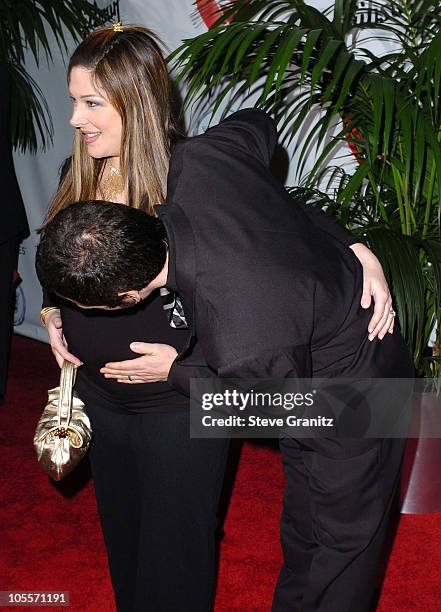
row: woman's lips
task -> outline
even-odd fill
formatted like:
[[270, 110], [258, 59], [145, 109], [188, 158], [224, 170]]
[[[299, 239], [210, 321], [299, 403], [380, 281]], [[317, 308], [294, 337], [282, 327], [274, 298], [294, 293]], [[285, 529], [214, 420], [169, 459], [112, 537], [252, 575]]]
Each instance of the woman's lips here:
[[84, 142], [88, 144], [92, 143], [96, 141], [100, 135], [100, 132], [87, 132], [89, 133], [82, 132], [82, 138]]

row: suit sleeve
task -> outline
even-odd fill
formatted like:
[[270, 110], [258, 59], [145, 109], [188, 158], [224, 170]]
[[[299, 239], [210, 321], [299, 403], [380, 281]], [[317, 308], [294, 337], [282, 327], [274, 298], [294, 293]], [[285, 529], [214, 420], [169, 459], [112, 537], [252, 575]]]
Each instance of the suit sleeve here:
[[300, 207], [314, 224], [322, 230], [349, 247], [350, 246], [357, 243], [365, 243], [361, 239], [353, 234], [348, 230], [344, 226], [338, 219], [310, 205], [305, 204], [300, 201], [296, 201], [296, 205], [300, 206]]
[[311, 359], [309, 346], [285, 348], [281, 351], [265, 351], [260, 354], [243, 358], [239, 361], [220, 368], [218, 372], [209, 367], [195, 366], [187, 366], [184, 361], [175, 361], [170, 370], [168, 382], [175, 390], [189, 397], [190, 393], [190, 382], [191, 378], [217, 380], [218, 378], [263, 379], [311, 378]]
[[248, 355], [215, 369], [208, 367], [186, 365], [185, 360], [175, 360], [170, 370], [168, 382], [173, 388], [185, 395], [190, 396], [190, 379], [195, 378], [215, 379], [220, 378], [260, 379], [311, 378], [311, 356], [309, 344], [304, 346], [293, 346], [280, 349], [269, 349]]
[[170, 370], [167, 383], [179, 392], [187, 396], [190, 396], [190, 379], [196, 378], [217, 379], [217, 373], [207, 366], [196, 366], [186, 365], [185, 361], [175, 360]]
[[[295, 288], [296, 308], [280, 308], [279, 297], [284, 288], [284, 279], [274, 280], [273, 291], [264, 293], [257, 287], [253, 296], [242, 282], [233, 279], [230, 291], [222, 293], [215, 305], [204, 298], [205, 290], [198, 291], [197, 312], [202, 324], [201, 334], [189, 354], [181, 356], [174, 362], [169, 375], [169, 382], [180, 391], [189, 395], [189, 378], [216, 378], [265, 379], [310, 378], [312, 374], [312, 362], [311, 343], [314, 322], [315, 284], [313, 280], [301, 280], [300, 275]], [[249, 302], [249, 307], [244, 308], [243, 288]], [[267, 281], [267, 277], [263, 277], [263, 286]], [[208, 364], [207, 368], [201, 368], [201, 364]], [[250, 287], [257, 286], [252, 281]]]
[[218, 368], [218, 374], [224, 378], [259, 379], [309, 378], [312, 374], [310, 345], [297, 345], [264, 349], [257, 352], [252, 352], [243, 356], [236, 360], [230, 361]]

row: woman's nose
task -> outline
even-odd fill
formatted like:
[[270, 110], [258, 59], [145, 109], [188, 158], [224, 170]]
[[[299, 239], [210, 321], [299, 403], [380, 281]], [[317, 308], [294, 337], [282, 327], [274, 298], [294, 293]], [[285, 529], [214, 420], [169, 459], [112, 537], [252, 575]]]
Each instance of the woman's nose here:
[[77, 108], [74, 108], [70, 120], [70, 124], [74, 127], [80, 127], [86, 124], [87, 122], [86, 118], [85, 118], [83, 113]]

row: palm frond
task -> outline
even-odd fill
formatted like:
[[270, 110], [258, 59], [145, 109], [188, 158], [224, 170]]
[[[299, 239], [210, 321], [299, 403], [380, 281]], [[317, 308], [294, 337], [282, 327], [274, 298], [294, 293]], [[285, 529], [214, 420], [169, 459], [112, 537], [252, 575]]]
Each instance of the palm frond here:
[[53, 126], [49, 109], [47, 102], [41, 89], [25, 68], [19, 64], [6, 66], [11, 76], [11, 111], [10, 122], [13, 142], [21, 152], [28, 151], [32, 153], [36, 153], [40, 144], [43, 150], [52, 142], [53, 134]]
[[52, 43], [48, 35], [50, 31], [61, 54], [65, 55], [68, 49], [66, 37], [68, 33], [75, 41], [79, 41], [87, 31], [90, 22], [103, 23], [107, 20], [106, 12], [86, 0], [66, 0], [62, 2], [55, 0], [3, 0], [0, 4], [0, 62], [8, 66], [11, 77], [11, 132], [13, 146], [23, 151], [28, 150], [35, 152], [39, 142], [44, 149], [52, 140], [52, 122], [48, 106], [41, 90], [25, 69], [25, 62], [28, 51], [39, 66], [42, 54], [47, 64], [52, 61], [53, 54]]
[[[435, 320], [441, 335], [440, 277], [441, 199], [441, 14], [438, 0], [373, 0], [371, 18], [357, 23], [357, 2], [334, 0], [333, 9], [322, 13], [302, 0], [240, 0], [229, 4], [210, 31], [182, 43], [171, 58], [189, 86], [187, 100], [216, 99], [215, 108], [223, 107], [225, 115], [237, 100], [253, 93], [254, 105], [273, 113], [285, 143], [296, 141], [297, 178], [302, 184], [291, 192], [297, 197], [313, 197], [316, 204], [336, 213], [345, 224], [366, 240], [383, 263], [390, 280], [402, 328], [420, 373], [426, 361], [427, 338]], [[353, 157], [352, 169], [328, 167], [329, 159], [338, 156]], [[390, 49], [379, 57], [368, 45], [374, 38], [388, 44]], [[432, 361], [437, 372], [441, 371], [435, 354]], [[311, 155], [315, 162], [305, 176], [306, 163], [310, 167]]]

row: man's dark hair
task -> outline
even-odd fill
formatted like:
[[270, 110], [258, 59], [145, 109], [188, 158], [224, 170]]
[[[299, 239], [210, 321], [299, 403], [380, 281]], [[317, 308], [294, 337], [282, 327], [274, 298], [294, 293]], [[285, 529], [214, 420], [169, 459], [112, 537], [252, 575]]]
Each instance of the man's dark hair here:
[[59, 212], [43, 229], [36, 257], [36, 271], [41, 284], [47, 291], [72, 300], [86, 306], [121, 306], [125, 302], [118, 293], [133, 290], [139, 290], [147, 286], [162, 270], [166, 261], [167, 237], [164, 226], [160, 220], [141, 211], [125, 205], [102, 201], [79, 201]]

